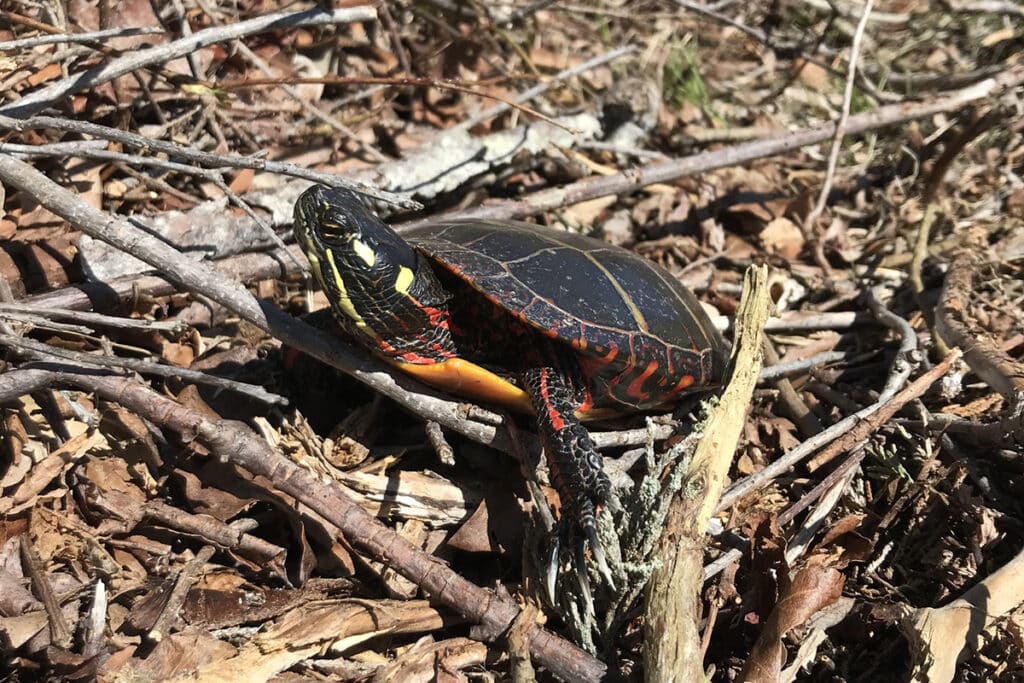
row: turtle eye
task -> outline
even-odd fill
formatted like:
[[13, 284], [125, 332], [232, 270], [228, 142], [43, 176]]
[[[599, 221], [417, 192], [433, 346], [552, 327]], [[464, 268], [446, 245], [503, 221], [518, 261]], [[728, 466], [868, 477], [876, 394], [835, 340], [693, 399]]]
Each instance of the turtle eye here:
[[336, 216], [325, 216], [317, 222], [316, 226], [320, 236], [324, 241], [334, 245], [340, 245], [351, 239], [350, 235], [344, 224], [344, 219], [340, 219]]

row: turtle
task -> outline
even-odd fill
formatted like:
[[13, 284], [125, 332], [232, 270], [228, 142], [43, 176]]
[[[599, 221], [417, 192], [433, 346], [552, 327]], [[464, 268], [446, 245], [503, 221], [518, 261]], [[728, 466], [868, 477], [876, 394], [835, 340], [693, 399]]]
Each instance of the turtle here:
[[694, 294], [660, 266], [630, 251], [595, 238], [528, 223], [504, 220], [438, 219], [399, 233], [372, 213], [352, 190], [314, 185], [299, 196], [294, 209], [294, 231], [342, 329], [397, 368], [443, 391], [533, 413], [561, 509], [558, 538], [574, 542], [581, 562], [587, 545], [606, 578], [610, 577], [596, 530], [596, 514], [615, 501], [600, 457], [583, 423], [592, 419], [668, 406], [684, 394], [720, 384], [725, 370], [727, 347]]

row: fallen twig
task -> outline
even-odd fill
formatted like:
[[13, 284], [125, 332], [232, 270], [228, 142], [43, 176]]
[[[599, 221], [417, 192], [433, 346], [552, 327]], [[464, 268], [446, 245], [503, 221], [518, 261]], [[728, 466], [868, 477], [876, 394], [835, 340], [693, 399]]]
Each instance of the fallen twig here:
[[836, 122], [825, 175], [816, 204], [803, 221], [804, 234], [818, 265], [827, 279], [832, 271], [824, 254], [824, 241], [818, 236], [817, 221], [824, 212], [829, 198], [848, 121], [856, 76], [861, 44], [873, 5], [873, 0], [867, 0], [863, 8], [851, 43], [847, 74], [840, 116]]
[[[373, 558], [384, 562], [420, 587], [433, 598], [469, 620], [482, 626], [481, 637], [489, 640], [499, 637], [511, 626], [520, 610], [514, 603], [468, 581], [364, 511], [337, 482], [324, 482], [306, 469], [286, 459], [243, 423], [205, 416], [130, 380], [70, 373], [64, 376], [71, 384], [87, 391], [92, 391], [178, 433], [185, 439], [196, 439], [221, 459], [272, 481], [276, 488], [306, 505], [339, 530], [348, 542]], [[535, 624], [529, 633], [531, 653], [536, 660], [565, 680], [598, 681], [604, 674], [604, 665], [582, 650]]]
[[321, 9], [271, 14], [225, 26], [208, 28], [177, 40], [142, 50], [136, 50], [68, 79], [59, 81], [0, 107], [0, 114], [20, 118], [30, 116], [58, 103], [73, 94], [108, 82], [141, 68], [186, 56], [203, 47], [266, 31], [303, 26], [311, 26], [374, 20], [377, 14], [372, 6], [368, 5], [327, 11]]
[[[457, 211], [406, 224], [401, 227], [409, 229], [428, 222], [456, 218], [501, 219], [527, 217], [602, 196], [632, 192], [652, 184], [668, 182], [684, 177], [783, 153], [829, 140], [835, 135], [836, 123], [828, 123], [805, 130], [783, 134], [757, 141], [636, 168], [612, 175], [585, 179], [565, 186], [545, 190], [517, 199], [498, 202], [466, 210]], [[994, 77], [927, 102], [892, 104], [849, 117], [845, 130], [848, 136], [946, 112], [955, 111], [969, 104], [996, 97], [1024, 82], [1024, 67], [1017, 66]]]
[[1018, 396], [1024, 393], [1024, 365], [1014, 359], [1000, 349], [987, 334], [977, 328], [970, 319], [967, 309], [976, 285], [975, 280], [985, 263], [979, 252], [982, 248], [982, 235], [976, 235], [976, 239], [965, 247], [953, 260], [946, 275], [935, 317], [936, 331], [948, 344], [961, 347], [964, 351], [964, 360], [977, 375], [996, 391], [1012, 402], [1016, 401]]
[[831, 444], [820, 454], [818, 462], [819, 466], [860, 442], [894, 415], [897, 410], [919, 396], [949, 369], [952, 359], [959, 356], [958, 351], [912, 382], [909, 386], [886, 402], [876, 402], [860, 411], [841, 420], [816, 436], [803, 442], [761, 470], [737, 482], [724, 494], [718, 510], [724, 511], [745, 496], [762, 487], [769, 481], [787, 471], [799, 462], [827, 444]]
[[923, 608], [915, 610], [901, 621], [901, 626], [910, 644], [914, 664], [910, 680], [922, 683], [947, 683], [957, 677], [957, 662], [966, 650], [977, 650], [984, 644], [983, 636], [996, 620], [1020, 605], [1024, 594], [1024, 552], [1020, 552], [1001, 568], [969, 589], [959, 598], [940, 608]]

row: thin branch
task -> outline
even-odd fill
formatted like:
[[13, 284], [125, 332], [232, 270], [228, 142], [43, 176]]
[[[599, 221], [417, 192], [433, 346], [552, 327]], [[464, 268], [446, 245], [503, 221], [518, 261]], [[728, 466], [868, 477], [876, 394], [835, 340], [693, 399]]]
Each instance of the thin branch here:
[[637, 51], [636, 46], [624, 46], [593, 58], [569, 69], [563, 70], [550, 79], [519, 94], [509, 102], [496, 105], [478, 113], [454, 126], [451, 130], [467, 130], [490, 118], [500, 115], [515, 106], [529, 101], [567, 79], [591, 69]]
[[[953, 358], [960, 355], [956, 351], [886, 402], [876, 402], [838, 422], [814, 437], [806, 440], [761, 470], [735, 483], [723, 496], [717, 511], [723, 512], [740, 500], [790, 469], [802, 460], [824, 446], [831, 444], [825, 452], [827, 460], [848, 448], [842, 445], [837, 449], [834, 443], [853, 444], [866, 438], [907, 403], [916, 398], [948, 371]], [[846, 442], [836, 442], [840, 438], [845, 438]]]
[[805, 220], [805, 225], [809, 233], [813, 228], [814, 224], [826, 208], [845, 134], [847, 125], [850, 115], [850, 110], [861, 44], [865, 30], [873, 5], [873, 0], [867, 0], [863, 10], [853, 38], [850, 52], [847, 77], [844, 92], [841, 113], [836, 125], [828, 160], [825, 178], [815, 207], [808, 215]]
[[24, 120], [0, 115], [0, 128], [19, 131], [49, 129], [88, 135], [138, 148], [143, 151], [153, 151], [186, 160], [212, 169], [229, 168], [257, 170], [304, 179], [334, 187], [345, 187], [404, 209], [415, 210], [422, 208], [420, 204], [401, 195], [383, 191], [348, 179], [344, 176], [312, 170], [294, 164], [249, 156], [222, 155], [178, 144], [104, 126], [89, 122], [44, 116], [35, 116]]
[[164, 28], [158, 27], [129, 27], [127, 28], [115, 28], [88, 32], [69, 34], [64, 33], [18, 39], [4, 42], [0, 42], [0, 51], [8, 51], [23, 50], [45, 45], [67, 43], [93, 43], [115, 38], [135, 36], [165, 34]]
[[57, 104], [73, 94], [113, 80], [141, 68], [183, 57], [201, 48], [258, 33], [302, 26], [314, 26], [375, 20], [376, 10], [368, 5], [352, 8], [327, 11], [318, 9], [306, 11], [270, 14], [227, 26], [208, 28], [186, 37], [148, 49], [134, 51], [107, 63], [33, 92], [19, 100], [0, 106], [0, 114], [20, 118], [30, 116], [46, 108]]
[[569, 130], [565, 126], [554, 119], [534, 109], [490, 92], [483, 91], [455, 81], [423, 77], [373, 77], [367, 76], [349, 77], [329, 75], [316, 77], [260, 78], [249, 78], [237, 80], [220, 81], [210, 86], [225, 90], [271, 86], [311, 84], [341, 85], [362, 84], [386, 84], [398, 87], [425, 87], [451, 91], [501, 102], [507, 107], [519, 110], [539, 120]]
[[21, 535], [20, 540], [20, 553], [25, 572], [30, 578], [37, 597], [43, 603], [49, 624], [51, 643], [59, 648], [69, 648], [72, 643], [72, 633], [55, 594], [41, 558], [36, 551], [28, 535]]
[[944, 4], [953, 12], [977, 14], [997, 14], [1024, 17], [1024, 8], [1019, 3], [1003, 0], [978, 0], [970, 2], [966, 2], [958, 0], [944, 0]]
[[[329, 113], [324, 111], [301, 95], [295, 87], [285, 82], [281, 82], [276, 85], [311, 116], [329, 126], [354, 143], [374, 161], [380, 163], [388, 160], [383, 154], [372, 146], [361, 141], [355, 131], [342, 123]], [[276, 75], [271, 67], [255, 53], [240, 41], [234, 41], [234, 45], [240, 54], [257, 68], [269, 77], [275, 79]]]
[[176, 377], [199, 384], [213, 386], [239, 393], [266, 404], [286, 405], [289, 401], [282, 396], [269, 392], [260, 386], [241, 382], [185, 368], [178, 368], [141, 360], [107, 356], [99, 356], [55, 347], [42, 343], [8, 334], [0, 333], [0, 344], [18, 352], [30, 352], [33, 356], [46, 362], [54, 358], [92, 366], [130, 370], [141, 374], [154, 375], [166, 378]]
[[[520, 612], [514, 601], [499, 596], [466, 580], [445, 564], [402, 537], [362, 509], [341, 484], [323, 480], [315, 474], [285, 458], [243, 423], [208, 417], [134, 382], [121, 378], [68, 374], [68, 381], [82, 389], [94, 392], [170, 429], [190, 440], [197, 439], [219, 458], [272, 481], [275, 489], [295, 498], [339, 530], [352, 545], [373, 558], [384, 562], [420, 587], [436, 601], [446, 605], [465, 618], [479, 624], [478, 637], [491, 641], [506, 632]], [[599, 681], [605, 673], [605, 666], [587, 653], [533, 623], [528, 634], [531, 655], [561, 679], [576, 681]]]
[[[565, 186], [547, 189], [524, 197], [434, 216], [429, 218], [404, 224], [404, 228], [409, 229], [428, 223], [455, 218], [494, 219], [520, 218], [541, 213], [602, 196], [632, 192], [652, 184], [675, 181], [680, 178], [785, 153], [832, 139], [836, 131], [836, 124], [831, 122], [811, 128], [722, 149], [636, 168], [612, 175], [588, 178]], [[846, 135], [852, 135], [960, 109], [966, 105], [995, 98], [1024, 82], [1024, 66], [1015, 66], [990, 79], [926, 102], [886, 105], [861, 114], [850, 116], [846, 125]]]
[[835, 127], [824, 179], [816, 204], [804, 219], [801, 226], [804, 236], [814, 260], [821, 270], [826, 280], [831, 281], [831, 269], [824, 251], [825, 241], [822, 237], [817, 224], [826, 207], [831, 190], [849, 116], [854, 84], [857, 72], [860, 45], [872, 6], [874, 0], [868, 0], [863, 11], [852, 42], [851, 50], [841, 112]]
[[432, 420], [473, 440], [508, 452], [507, 434], [492, 427], [465, 420], [460, 404], [431, 394], [424, 386], [420, 392], [408, 390], [421, 385], [406, 377], [396, 378], [377, 360], [360, 350], [347, 346], [330, 334], [317, 330], [268, 303], [258, 301], [245, 287], [206, 265], [187, 258], [166, 243], [141, 231], [125, 218], [107, 215], [88, 205], [77, 195], [56, 184], [31, 166], [12, 157], [0, 154], [0, 181], [19, 190], [87, 234], [127, 252], [161, 271], [171, 282], [212, 300], [289, 345], [343, 371], [423, 417]]

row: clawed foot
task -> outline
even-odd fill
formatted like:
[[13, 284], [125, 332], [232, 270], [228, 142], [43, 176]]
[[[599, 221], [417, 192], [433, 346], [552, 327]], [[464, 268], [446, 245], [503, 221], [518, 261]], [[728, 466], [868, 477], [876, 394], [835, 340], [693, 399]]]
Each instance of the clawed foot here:
[[[573, 555], [571, 572], [576, 576], [587, 605], [592, 605], [588, 568], [588, 553], [602, 579], [611, 590], [615, 590], [615, 583], [602, 545], [597, 532], [597, 508], [591, 500], [582, 500], [575, 511], [565, 510], [550, 542], [550, 550], [545, 575], [545, 585], [548, 597], [552, 604], [557, 604], [555, 592], [560, 569], [563, 549], [569, 549]], [[613, 501], [611, 495], [603, 505], [613, 510], [618, 509], [617, 501]]]

